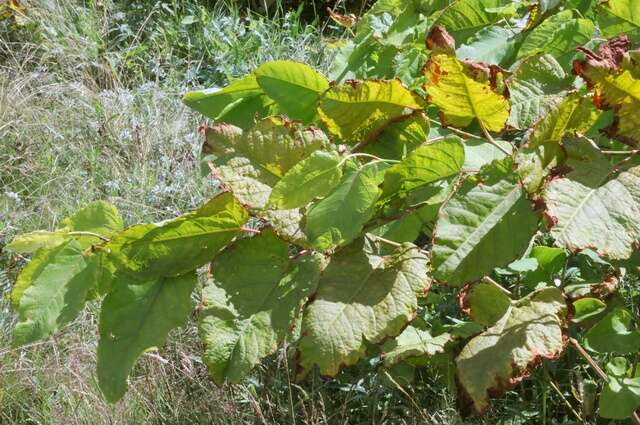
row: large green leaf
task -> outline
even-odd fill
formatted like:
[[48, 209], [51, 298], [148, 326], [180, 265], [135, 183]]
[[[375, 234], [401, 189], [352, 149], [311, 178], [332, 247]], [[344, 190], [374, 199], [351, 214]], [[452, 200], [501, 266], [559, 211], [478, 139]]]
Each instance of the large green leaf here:
[[97, 353], [97, 373], [100, 388], [108, 402], [117, 402], [127, 391], [127, 378], [138, 357], [148, 349], [161, 346], [164, 342], [169, 331], [184, 324], [187, 320], [192, 309], [191, 293], [197, 282], [197, 276], [193, 272], [182, 276], [170, 278], [162, 278], [143, 282], [120, 279], [114, 282], [112, 290], [103, 301], [100, 317], [100, 337]]
[[450, 6], [443, 10], [437, 18], [434, 25], [439, 25], [449, 30], [458, 42], [465, 42], [483, 28], [488, 26], [503, 18], [496, 10], [504, 3], [499, 0], [458, 0], [451, 3]]
[[354, 81], [341, 85], [334, 86], [322, 97], [318, 109], [320, 117], [330, 132], [347, 143], [352, 144], [367, 141], [378, 134], [389, 124], [423, 108], [424, 103], [420, 97], [406, 89], [398, 79], [388, 81]]
[[417, 297], [426, 292], [430, 285], [427, 276], [427, 259], [412, 244], [403, 244], [392, 256], [382, 257], [368, 253], [363, 248], [363, 241], [359, 240], [335, 254], [322, 275], [313, 302], [306, 307], [303, 318], [301, 339], [299, 343], [300, 364], [306, 370], [317, 364], [321, 374], [334, 376], [341, 366], [354, 364], [365, 355], [365, 340], [376, 344], [387, 337], [398, 335], [413, 316], [417, 308]]
[[303, 207], [316, 198], [325, 196], [339, 183], [342, 176], [342, 171], [340, 166], [342, 158], [336, 152], [316, 151], [289, 170], [284, 176], [274, 187], [270, 196], [268, 206], [280, 209], [290, 209]]
[[550, 175], [554, 168], [558, 167], [565, 158], [565, 153], [559, 143], [544, 143], [534, 147], [525, 146], [518, 150], [515, 156], [516, 170], [526, 191], [531, 194], [537, 194], [542, 186], [546, 178]]
[[590, 329], [584, 336], [584, 344], [587, 349], [597, 352], [606, 353], [631, 354], [640, 351], [640, 332], [632, 327], [633, 317], [626, 309], [620, 308], [616, 308]]
[[305, 128], [290, 122], [274, 118], [259, 121], [250, 131], [241, 132], [237, 129], [233, 130], [223, 126], [210, 127], [206, 133], [210, 145], [218, 147], [214, 151], [218, 156], [212, 161], [213, 175], [224, 183], [242, 203], [252, 208], [263, 208], [269, 199], [272, 187], [292, 168], [315, 151], [327, 146], [328, 140], [322, 131], [312, 128]]
[[518, 54], [520, 58], [539, 53], [546, 53], [551, 55], [560, 60], [564, 64], [568, 64], [568, 60], [574, 53], [576, 47], [586, 44], [591, 39], [594, 34], [595, 30], [594, 24], [591, 20], [573, 17], [573, 12], [569, 10], [564, 10], [546, 19], [529, 33], [523, 42]]
[[212, 279], [204, 289], [204, 307], [200, 320], [200, 334], [205, 345], [204, 360], [217, 384], [221, 384], [225, 381], [239, 383], [262, 358], [275, 352], [278, 346], [286, 337], [307, 296], [314, 291], [320, 274], [323, 258], [318, 254], [304, 255], [292, 260], [289, 257], [288, 245], [276, 237], [272, 230], [265, 230], [259, 236], [238, 241], [216, 258], [212, 266]]
[[550, 143], [558, 144], [566, 134], [585, 133], [597, 120], [598, 114], [588, 98], [581, 97], [578, 93], [573, 93], [564, 98], [560, 103], [550, 105], [548, 109], [548, 113], [541, 118], [527, 134], [527, 147], [534, 148], [543, 144]]
[[434, 243], [432, 251], [432, 265], [435, 278], [450, 285], [459, 285], [478, 279], [487, 274], [494, 268], [506, 265], [523, 253], [537, 229], [539, 216], [533, 209], [523, 189], [516, 180], [511, 169], [511, 160], [491, 163], [477, 176], [470, 176], [463, 183], [460, 188], [443, 207], [434, 231]]
[[373, 162], [356, 169], [353, 164], [347, 166], [347, 170], [341, 181], [334, 191], [326, 197], [309, 208], [306, 216], [305, 233], [313, 245], [318, 249], [325, 250], [340, 245], [344, 245], [355, 239], [361, 232], [365, 223], [373, 216], [375, 204], [381, 193], [378, 187], [384, 178], [384, 172], [388, 166], [380, 162]]
[[56, 230], [52, 232], [46, 231], [36, 231], [17, 236], [12, 242], [7, 245], [6, 249], [21, 253], [32, 253], [41, 248], [53, 248], [72, 238], [77, 239], [83, 248], [102, 241], [100, 237], [106, 238], [123, 229], [123, 221], [114, 205], [104, 201], [96, 201], [81, 209], [71, 216], [64, 219]]
[[607, 364], [608, 380], [601, 393], [599, 404], [599, 415], [604, 418], [622, 420], [631, 417], [640, 406], [640, 377], [626, 378], [627, 362], [625, 358], [615, 358]]
[[628, 34], [634, 42], [640, 40], [640, 1], [636, 0], [609, 0], [599, 4], [597, 18], [599, 26], [604, 36], [608, 38], [624, 34]]
[[188, 272], [208, 262], [220, 250], [242, 233], [242, 227], [249, 217], [244, 207], [229, 193], [223, 193], [215, 197], [195, 211], [171, 220], [156, 224], [142, 224], [131, 227], [116, 235], [103, 249], [109, 254], [109, 259], [115, 263], [121, 271], [139, 278], [146, 279], [169, 276], [174, 276]]
[[438, 353], [444, 352], [446, 343], [451, 340], [451, 334], [445, 333], [433, 337], [429, 331], [420, 329], [413, 326], [408, 326], [395, 340], [392, 346], [383, 355], [385, 367], [390, 367], [406, 359], [419, 357], [432, 356]]
[[597, 161], [592, 161], [585, 164], [578, 163], [578, 167], [564, 178], [556, 179], [549, 182], [543, 194], [547, 209], [547, 215], [554, 225], [551, 231], [557, 243], [566, 248], [574, 251], [592, 247], [597, 248], [598, 252], [612, 259], [625, 259], [632, 255], [634, 245], [640, 238], [640, 222], [636, 219], [640, 214], [640, 167], [635, 167], [610, 179], [612, 170], [606, 161]]
[[305, 64], [282, 60], [262, 64], [255, 72], [257, 82], [267, 95], [278, 103], [279, 110], [293, 119], [299, 119], [306, 123], [311, 122], [316, 115], [317, 102], [321, 94], [329, 89], [329, 82], [324, 76]]
[[449, 54], [442, 53], [431, 56], [425, 68], [426, 79], [425, 88], [428, 94], [428, 100], [438, 106], [444, 114], [444, 123], [459, 127], [466, 127], [475, 119], [489, 131], [499, 132], [503, 129], [509, 115], [510, 105], [508, 99], [496, 92], [489, 81], [478, 81], [472, 77], [465, 64]]
[[216, 121], [225, 122], [246, 129], [251, 127], [257, 118], [271, 115], [276, 112], [274, 101], [267, 96], [259, 85], [256, 76], [252, 74], [242, 79], [234, 81], [224, 88], [217, 88], [193, 91], [186, 93], [183, 99], [184, 103], [191, 108]]
[[532, 248], [529, 258], [536, 259], [537, 266], [535, 270], [527, 272], [522, 278], [522, 282], [530, 287], [534, 287], [541, 283], [552, 284], [555, 278], [562, 277], [562, 273], [566, 266], [568, 255], [564, 249], [544, 246], [537, 246]]
[[505, 314], [511, 305], [511, 301], [509, 297], [505, 292], [495, 285], [487, 282], [480, 282], [468, 288], [463, 294], [461, 301], [461, 306], [474, 322], [484, 326], [492, 326]]
[[607, 308], [606, 304], [599, 299], [595, 298], [585, 297], [586, 298], [581, 298], [573, 302], [573, 306], [575, 312], [572, 319], [572, 322], [579, 323], [597, 316]]
[[79, 242], [71, 239], [48, 251], [40, 250], [30, 265], [23, 270], [11, 296], [18, 311], [18, 321], [14, 333], [14, 345], [21, 345], [50, 336], [64, 325], [75, 318], [84, 306], [89, 291], [95, 287]]
[[508, 123], [515, 128], [526, 129], [532, 125], [549, 111], [552, 106], [558, 104], [561, 100], [565, 90], [570, 86], [570, 80], [558, 62], [550, 54], [543, 54], [534, 56], [521, 62], [517, 68], [507, 81], [511, 97], [512, 106]]
[[538, 365], [541, 359], [555, 358], [561, 354], [565, 346], [563, 335], [565, 315], [567, 306], [561, 290], [555, 288], [545, 288], [513, 303], [504, 315], [497, 323], [469, 341], [456, 359], [459, 382], [472, 408], [477, 412], [484, 412], [489, 404], [489, 396], [502, 393], [528, 375], [532, 367]]
[[418, 187], [458, 174], [462, 168], [465, 156], [464, 147], [459, 137], [449, 136], [443, 140], [418, 147], [407, 156], [404, 160], [388, 169], [384, 175], [383, 197], [394, 195], [404, 192], [408, 192]]
[[427, 141], [429, 137], [430, 126], [429, 122], [423, 114], [414, 114], [403, 120], [389, 124], [382, 132], [373, 143], [367, 144], [362, 151], [381, 158], [397, 160], [401, 159], [413, 150]]
[[495, 26], [484, 28], [475, 34], [468, 44], [464, 44], [456, 50], [456, 56], [460, 59], [505, 66], [510, 64], [515, 57], [522, 38], [516, 30], [512, 29]]

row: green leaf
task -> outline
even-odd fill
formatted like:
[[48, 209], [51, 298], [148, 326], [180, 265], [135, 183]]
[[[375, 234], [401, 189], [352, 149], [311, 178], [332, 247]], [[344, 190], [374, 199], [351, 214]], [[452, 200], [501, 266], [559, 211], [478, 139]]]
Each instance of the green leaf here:
[[577, 251], [595, 246], [599, 253], [613, 259], [624, 259], [630, 257], [633, 251], [633, 246], [640, 238], [640, 224], [637, 219], [640, 213], [640, 167], [634, 167], [610, 179], [611, 166], [590, 162], [588, 168], [577, 169], [563, 178], [551, 180], [544, 191], [543, 195], [547, 208], [547, 215], [554, 225], [550, 232], [558, 244], [572, 251]]
[[584, 337], [584, 344], [587, 349], [595, 352], [606, 353], [629, 354], [640, 351], [640, 332], [632, 328], [632, 315], [626, 310], [622, 308], [616, 308], [602, 319], [587, 332]]
[[604, 387], [600, 397], [599, 406], [599, 415], [604, 418], [622, 420], [631, 417], [640, 406], [640, 378], [625, 378], [627, 368], [626, 359], [622, 358], [614, 358], [611, 362], [607, 364], [607, 371], [616, 373], [608, 375], [608, 382]]
[[194, 272], [182, 276], [170, 278], [161, 278], [143, 282], [120, 279], [114, 282], [112, 291], [107, 295], [102, 304], [99, 327], [100, 335], [97, 352], [97, 372], [99, 385], [107, 401], [113, 403], [121, 399], [127, 389], [127, 378], [137, 359], [145, 350], [163, 345], [169, 331], [185, 324], [192, 309], [191, 294], [198, 280]]
[[[116, 208], [112, 204], [102, 201], [96, 201], [79, 210], [73, 215], [62, 220], [58, 229], [52, 232], [46, 231], [37, 231], [17, 236], [12, 242], [7, 245], [6, 249], [20, 253], [33, 253], [41, 248], [53, 248], [72, 238], [76, 238], [84, 249], [101, 241], [100, 237], [108, 238], [123, 228], [123, 221]], [[90, 236], [91, 232], [97, 236]], [[70, 232], [82, 232], [72, 234]]]
[[321, 119], [331, 134], [336, 136], [349, 144], [364, 142], [376, 136], [389, 124], [411, 114], [414, 111], [423, 109], [424, 103], [418, 96], [405, 88], [399, 80], [392, 80], [388, 81], [352, 81], [346, 84], [334, 86], [321, 98], [318, 110]]
[[498, 65], [509, 65], [515, 57], [520, 43], [521, 37], [513, 29], [509, 29], [497, 26], [484, 28], [474, 35], [468, 44], [464, 44], [456, 50], [456, 56], [461, 59]]
[[542, 53], [550, 54], [561, 62], [568, 64], [568, 60], [574, 53], [576, 47], [583, 45], [590, 41], [595, 31], [594, 23], [589, 19], [573, 18], [573, 12], [569, 10], [564, 10], [546, 19], [529, 33], [523, 42], [518, 54], [518, 59], [535, 54]]
[[16, 253], [27, 254], [33, 253], [40, 249], [50, 249], [60, 245], [65, 242], [68, 238], [66, 231], [45, 231], [40, 230], [16, 236], [5, 248]]
[[445, 346], [451, 339], [451, 335], [446, 333], [433, 337], [429, 331], [416, 328], [417, 327], [409, 326], [395, 339], [393, 347], [389, 350], [384, 352], [383, 356], [385, 367], [390, 367], [402, 361], [411, 358], [430, 356], [444, 352]]
[[84, 306], [89, 291], [96, 286], [90, 278], [80, 242], [71, 239], [48, 251], [40, 250], [29, 266], [24, 269], [19, 277], [12, 296], [13, 300], [18, 312], [18, 320], [14, 332], [14, 342], [16, 346], [23, 345], [50, 336], [67, 323], [76, 318]]
[[382, 196], [386, 197], [409, 191], [424, 185], [456, 175], [461, 171], [464, 160], [464, 147], [459, 137], [449, 136], [443, 140], [418, 147], [413, 151], [401, 162], [388, 169], [384, 177], [383, 192]]
[[256, 118], [272, 115], [277, 110], [274, 106], [274, 101], [267, 96], [259, 85], [256, 76], [252, 74], [242, 79], [233, 81], [226, 87], [192, 91], [185, 94], [182, 101], [189, 107], [216, 121], [225, 122], [246, 129], [251, 127], [255, 122]]
[[423, 114], [414, 114], [403, 120], [389, 124], [382, 132], [373, 143], [367, 144], [362, 151], [371, 154], [380, 158], [399, 160], [428, 140], [430, 127], [429, 122]]
[[275, 118], [269, 118], [259, 122], [250, 130], [242, 133], [217, 126], [207, 129], [207, 138], [217, 149], [220, 155], [212, 164], [214, 168], [212, 174], [231, 189], [240, 202], [252, 208], [262, 209], [268, 201], [273, 186], [293, 167], [312, 153], [327, 146], [328, 140], [322, 131], [314, 128], [304, 128], [293, 123]]
[[256, 211], [256, 216], [269, 222], [280, 238], [289, 242], [305, 248], [313, 248], [303, 229], [305, 218], [301, 209], [286, 209], [282, 210], [260, 210]]
[[[124, 225], [122, 218], [114, 205], [104, 201], [98, 201], [89, 204], [81, 209], [71, 216], [62, 220], [60, 230], [64, 229], [75, 232], [90, 232], [107, 238], [122, 230]], [[88, 247], [92, 243], [100, 242], [99, 238], [88, 236], [80, 236], [79, 239], [83, 247]]]
[[546, 115], [553, 106], [561, 102], [564, 92], [570, 86], [571, 80], [551, 54], [534, 55], [523, 61], [509, 78], [507, 82], [511, 98], [511, 110], [508, 124], [517, 129], [526, 129], [533, 125], [538, 119]]
[[[465, 161], [463, 166], [463, 170], [475, 172], [494, 161], [504, 159], [507, 155], [502, 150], [485, 140], [471, 139], [464, 141], [465, 155]], [[513, 145], [507, 141], [495, 140], [496, 144], [500, 146], [509, 153], [514, 150]]]
[[484, 282], [480, 282], [471, 286], [469, 289], [461, 294], [461, 304], [463, 309], [475, 323], [485, 326], [492, 326], [506, 313], [511, 305], [511, 301], [509, 297], [503, 290], [492, 284]]
[[553, 282], [556, 277], [561, 277], [562, 272], [565, 267], [567, 261], [568, 255], [564, 249], [544, 246], [534, 246], [529, 256], [537, 261], [538, 265], [536, 270], [526, 273], [522, 278], [522, 282], [530, 287], [534, 287], [542, 282], [549, 284]]
[[337, 252], [323, 273], [313, 300], [305, 309], [302, 326], [302, 337], [299, 342], [300, 366], [307, 371], [314, 365], [318, 365], [322, 375], [334, 376], [342, 365], [353, 365], [364, 356], [366, 348], [365, 342], [378, 343], [387, 337], [398, 335], [412, 318], [417, 308], [417, 297], [426, 292], [429, 287], [426, 257], [410, 244], [404, 244], [392, 256], [380, 257], [363, 251], [363, 240], [359, 241]]
[[464, 63], [449, 54], [432, 54], [425, 68], [426, 79], [425, 88], [428, 94], [428, 100], [439, 107], [444, 115], [444, 123], [459, 127], [466, 127], [475, 119], [489, 131], [500, 132], [504, 127], [508, 117], [510, 108], [509, 101], [503, 95], [496, 93], [489, 82], [476, 81], [466, 68]]
[[248, 218], [248, 213], [230, 193], [222, 193], [209, 201], [197, 210], [174, 219], [157, 224], [142, 224], [131, 227], [115, 236], [104, 248], [109, 254], [109, 259], [115, 263], [120, 270], [137, 278], [150, 279], [159, 277], [174, 276], [188, 272], [210, 261], [216, 253], [242, 233], [242, 227]]
[[533, 209], [522, 188], [513, 175], [510, 161], [495, 162], [484, 168], [480, 175], [467, 177], [460, 188], [443, 207], [434, 231], [434, 243], [432, 251], [432, 265], [435, 278], [450, 285], [458, 286], [486, 275], [494, 268], [504, 266], [520, 256], [524, 252], [537, 229], [539, 216]]
[[597, 316], [607, 308], [606, 304], [602, 301], [596, 298], [590, 298], [588, 297], [579, 299], [573, 302], [574, 310], [574, 315], [572, 321], [576, 323], [579, 323]]
[[293, 322], [307, 297], [314, 291], [322, 268], [323, 258], [320, 254], [303, 255], [293, 260], [289, 259], [288, 245], [276, 237], [272, 230], [266, 230], [256, 237], [240, 240], [217, 257], [212, 266], [213, 275], [204, 291], [204, 307], [200, 320], [200, 333], [205, 346], [204, 359], [216, 383], [221, 384], [226, 381], [239, 383], [262, 358], [275, 352], [279, 345], [288, 335]]
[[606, 2], [599, 3], [596, 16], [600, 28], [604, 37], [611, 38], [623, 34], [628, 34], [632, 41], [637, 42], [640, 38], [640, 2], [637, 0], [609, 0]]
[[329, 82], [325, 77], [307, 65], [295, 62], [282, 60], [262, 64], [255, 72], [258, 83], [267, 95], [278, 103], [279, 110], [293, 119], [297, 119], [307, 123], [311, 122], [317, 114], [316, 108], [320, 95], [329, 89]]
[[497, 22], [503, 17], [494, 10], [504, 4], [499, 0], [458, 0], [451, 3], [449, 7], [445, 8], [437, 18], [434, 25], [439, 25], [449, 30], [458, 42], [465, 42], [483, 28]]
[[541, 359], [552, 359], [558, 357], [564, 349], [563, 327], [566, 305], [562, 292], [556, 288], [545, 288], [515, 302], [498, 322], [479, 335], [471, 339], [456, 359], [458, 371], [458, 380], [472, 407], [479, 414], [488, 408], [490, 395], [501, 393], [527, 376], [532, 368], [539, 364]]
[[567, 134], [584, 133], [597, 121], [598, 114], [588, 98], [584, 98], [574, 92], [568, 96], [560, 103], [549, 106], [548, 113], [536, 123], [532, 130], [527, 134], [527, 146], [533, 148], [548, 143], [559, 143], [562, 138]]
[[517, 151], [514, 161], [516, 162], [516, 170], [526, 191], [531, 194], [537, 194], [546, 179], [554, 168], [560, 165], [565, 158], [565, 153], [559, 143], [544, 143], [534, 147], [523, 147]]
[[345, 174], [336, 189], [326, 197], [309, 208], [306, 217], [305, 233], [313, 246], [320, 250], [324, 250], [351, 242], [360, 234], [365, 223], [373, 216], [375, 204], [379, 197], [381, 192], [378, 187], [384, 178], [384, 172], [388, 166], [380, 162], [373, 162], [356, 169], [352, 166], [348, 166]]
[[269, 199], [268, 207], [280, 209], [291, 209], [305, 206], [314, 199], [324, 197], [339, 183], [342, 176], [341, 163], [341, 158], [336, 152], [316, 151], [288, 171], [284, 176], [274, 187]]

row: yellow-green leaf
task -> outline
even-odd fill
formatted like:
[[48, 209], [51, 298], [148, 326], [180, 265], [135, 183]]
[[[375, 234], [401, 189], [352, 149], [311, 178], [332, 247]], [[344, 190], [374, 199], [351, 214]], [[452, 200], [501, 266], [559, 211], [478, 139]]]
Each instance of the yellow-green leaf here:
[[449, 54], [440, 54], [432, 55], [425, 68], [426, 79], [425, 88], [428, 94], [428, 100], [438, 106], [443, 113], [445, 123], [458, 127], [466, 127], [475, 119], [489, 131], [500, 132], [504, 127], [509, 116], [510, 106], [508, 99], [496, 92], [489, 81], [476, 81], [465, 68], [465, 64]]
[[321, 99], [318, 110], [321, 119], [331, 133], [347, 143], [352, 144], [365, 141], [376, 135], [392, 122], [423, 108], [424, 102], [414, 93], [405, 88], [399, 80], [390, 80], [388, 81], [354, 81], [332, 87]]

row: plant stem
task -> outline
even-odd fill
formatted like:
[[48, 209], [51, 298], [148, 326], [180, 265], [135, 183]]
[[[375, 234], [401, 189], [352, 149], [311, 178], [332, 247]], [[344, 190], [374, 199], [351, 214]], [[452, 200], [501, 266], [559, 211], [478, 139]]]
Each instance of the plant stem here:
[[[389, 245], [396, 247], [402, 247], [402, 244], [397, 242], [392, 241], [371, 233], [367, 233], [367, 236], [380, 241]], [[421, 249], [418, 249], [421, 253], [425, 255], [429, 255], [429, 252]]]
[[362, 153], [353, 153], [344, 157], [338, 165], [338, 168], [342, 166], [348, 159], [356, 157], [367, 157], [382, 162], [394, 163], [398, 163], [401, 162], [397, 160], [383, 159], [370, 154]]
[[513, 153], [508, 151], [497, 143], [490, 134], [483, 123], [481, 122], [480, 121], [480, 126], [486, 138], [489, 142], [491, 144], [495, 147], [497, 148], [508, 156], [509, 156], [513, 155], [511, 154]]
[[98, 238], [106, 242], [110, 242], [110, 239], [96, 233], [87, 231], [73, 231], [68, 233], [68, 235], [75, 236], [88, 236]]
[[[490, 134], [482, 123], [480, 123], [480, 126], [483, 131], [485, 138], [453, 127], [444, 127], [447, 129], [457, 134], [462, 136], [479, 140], [487, 140], [491, 144], [504, 153], [509, 156], [513, 153], [508, 151], [497, 143]], [[441, 126], [441, 123], [429, 117], [429, 121], [437, 124]]]
[[484, 276], [481, 280], [485, 282], [491, 284], [503, 292], [510, 297], [514, 296], [513, 295], [509, 290], [505, 288], [490, 277], [488, 276]]
[[262, 232], [259, 230], [246, 227], [241, 227], [241, 230], [248, 233], [251, 233], [258, 234]]
[[[589, 364], [599, 376], [602, 379], [606, 382], [609, 380], [607, 375], [597, 363], [586, 350], [582, 347], [578, 341], [571, 337], [569, 340], [571, 344], [576, 350]], [[640, 425], [640, 417], [635, 411], [631, 417], [632, 420], [635, 425]]]
[[627, 151], [623, 150], [601, 150], [601, 153], [607, 155], [633, 155], [639, 153], [640, 153], [640, 149], [638, 150], [631, 150]]
[[585, 422], [581, 415], [575, 410], [571, 404], [562, 393], [558, 387], [549, 375], [547, 371], [545, 369], [545, 374], [547, 375], [548, 383], [561, 398], [566, 406], [567, 406], [572, 413], [577, 419], [579, 421], [584, 424]]

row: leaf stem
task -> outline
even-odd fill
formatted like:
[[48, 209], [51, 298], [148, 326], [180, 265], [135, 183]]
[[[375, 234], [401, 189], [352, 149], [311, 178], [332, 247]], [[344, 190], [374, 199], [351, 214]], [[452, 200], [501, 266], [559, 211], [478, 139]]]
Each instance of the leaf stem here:
[[[504, 153], [509, 156], [513, 153], [508, 151], [497, 143], [490, 134], [484, 125], [480, 121], [480, 126], [483, 131], [485, 138], [450, 126], [443, 127], [457, 134], [468, 138], [472, 138], [478, 140], [487, 140], [491, 144]], [[441, 125], [441, 123], [434, 119], [430, 118], [429, 117], [429, 121], [436, 124]]]
[[[462, 136], [479, 140], [484, 140], [483, 138], [477, 135], [452, 127], [448, 126], [450, 127], [443, 127], [461, 136]], [[442, 125], [440, 122], [432, 118], [428, 118], [430, 122], [431, 122], [440, 126]]]
[[489, 142], [491, 144], [495, 147], [497, 148], [508, 156], [512, 156], [512, 153], [508, 151], [497, 143], [486, 128], [484, 124], [480, 121], [479, 122], [480, 126], [486, 138]]
[[66, 234], [73, 236], [88, 236], [98, 238], [106, 242], [110, 242], [110, 239], [96, 233], [88, 231], [71, 231], [73, 232], [69, 232]]
[[244, 232], [257, 234], [261, 233], [261, 231], [257, 229], [254, 229], [246, 227], [241, 227], [240, 230], [244, 231]]
[[[607, 383], [609, 379], [608, 376], [591, 356], [580, 344], [575, 338], [570, 338], [569, 341], [576, 350], [587, 362], [594, 370], [599, 376], [602, 379]], [[640, 417], [635, 411], [631, 417], [631, 419], [635, 425], [640, 425]]]
[[[367, 236], [380, 241], [389, 245], [396, 247], [402, 247], [402, 243], [395, 242], [379, 236], [371, 233], [366, 233]], [[419, 252], [425, 255], [429, 255], [428, 251], [423, 250], [418, 248]]]
[[381, 162], [396, 163], [397, 163], [401, 162], [397, 160], [383, 159], [373, 155], [364, 153], [353, 153], [344, 157], [338, 165], [338, 168], [342, 166], [348, 159], [356, 157], [366, 157], [374, 159]]
[[498, 289], [500, 290], [510, 297], [514, 296], [513, 295], [509, 290], [505, 288], [489, 276], [484, 276], [482, 279], [483, 282], [488, 283], [494, 286]]
[[607, 155], [633, 155], [639, 153], [640, 153], [640, 149], [636, 149], [638, 150], [631, 150], [627, 151], [623, 150], [601, 150], [601, 153]]

